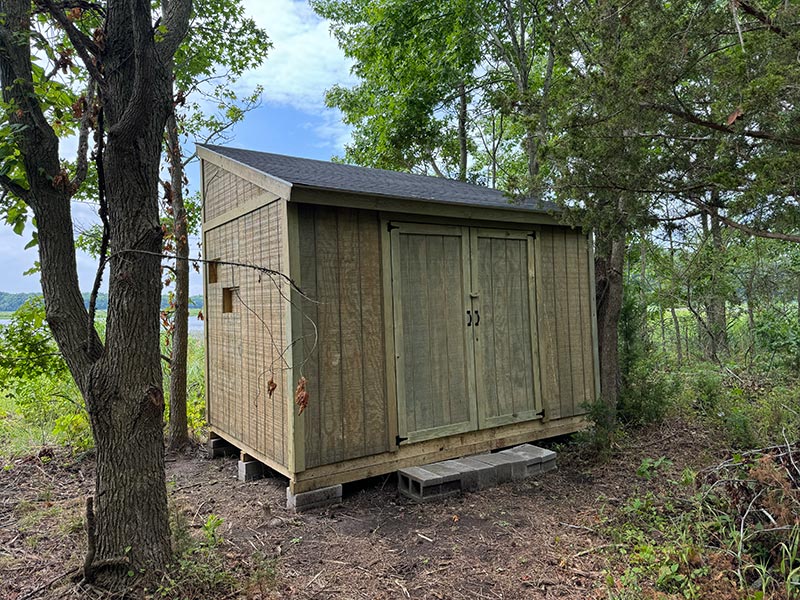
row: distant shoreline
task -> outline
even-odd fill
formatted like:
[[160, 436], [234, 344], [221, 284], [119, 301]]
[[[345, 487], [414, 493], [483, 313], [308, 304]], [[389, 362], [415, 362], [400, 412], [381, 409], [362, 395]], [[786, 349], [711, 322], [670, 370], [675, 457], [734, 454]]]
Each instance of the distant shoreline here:
[[[27, 301], [32, 298], [41, 297], [41, 293], [18, 293], [0, 292], [0, 318], [10, 318], [4, 313], [12, 313], [19, 308]], [[190, 296], [190, 310], [201, 310], [203, 306], [203, 299], [202, 295]], [[98, 311], [106, 310], [108, 305], [108, 296], [104, 293], [100, 293], [97, 298], [96, 307]], [[161, 298], [161, 308], [165, 309], [169, 307], [169, 297], [165, 293]], [[90, 292], [83, 292], [84, 303], [88, 306]]]

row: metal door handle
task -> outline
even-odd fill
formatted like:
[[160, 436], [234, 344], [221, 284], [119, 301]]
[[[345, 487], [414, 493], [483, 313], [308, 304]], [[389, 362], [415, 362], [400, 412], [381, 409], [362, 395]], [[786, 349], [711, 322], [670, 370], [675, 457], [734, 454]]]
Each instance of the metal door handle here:
[[480, 320], [480, 316], [478, 310], [476, 310], [474, 311], [476, 319], [475, 324], [476, 327], [479, 326]]
[[468, 319], [467, 325], [468, 327], [472, 325], [472, 317], [471, 312], [472, 311], [468, 310], [466, 312]]

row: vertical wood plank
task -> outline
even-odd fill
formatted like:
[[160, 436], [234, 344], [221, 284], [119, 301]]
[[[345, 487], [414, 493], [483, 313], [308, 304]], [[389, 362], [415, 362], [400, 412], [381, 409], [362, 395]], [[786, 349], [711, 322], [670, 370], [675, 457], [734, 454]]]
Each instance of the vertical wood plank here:
[[305, 363], [300, 370], [307, 380], [307, 387], [311, 400], [304, 414], [305, 418], [305, 458], [306, 468], [321, 465], [320, 442], [321, 419], [320, 406], [323, 401], [320, 388], [319, 361], [319, 341], [317, 305], [315, 301], [318, 297], [317, 280], [315, 210], [311, 205], [298, 205], [298, 241], [300, 257], [300, 286], [311, 300], [304, 298], [299, 303], [303, 311], [301, 327]]
[[[477, 302], [472, 303], [471, 309], [477, 308], [482, 317], [483, 329], [477, 328], [471, 331], [476, 339], [476, 374], [479, 387], [478, 396], [478, 411], [482, 421], [500, 414], [498, 380], [502, 375], [497, 372], [497, 339], [496, 326], [497, 320], [496, 309], [497, 305], [496, 301], [504, 291], [497, 288], [494, 278], [492, 251], [492, 240], [478, 235], [477, 231], [473, 230], [471, 251], [474, 255], [471, 263], [477, 270], [476, 278], [478, 295]], [[476, 320], [472, 318], [473, 328]]]
[[318, 307], [320, 338], [319, 346], [320, 364], [320, 384], [321, 454], [323, 463], [327, 464], [340, 461], [343, 457], [342, 419], [341, 411], [342, 397], [341, 366], [341, 330], [339, 304], [339, 253], [337, 217], [336, 210], [321, 206], [317, 211], [316, 229], [317, 257], [317, 280], [319, 299]]
[[573, 412], [572, 374], [570, 350], [570, 328], [569, 293], [567, 274], [568, 269], [567, 254], [566, 234], [563, 230], [559, 230], [555, 237], [554, 252], [555, 293], [554, 301], [556, 305], [557, 327], [556, 339], [557, 343], [557, 362], [561, 409], [561, 416], [571, 416]]
[[388, 413], [386, 388], [384, 327], [382, 311], [383, 304], [381, 263], [382, 255], [380, 240], [380, 223], [376, 213], [363, 211], [359, 211], [358, 215], [361, 311], [363, 388], [362, 393], [365, 427], [364, 454], [370, 454], [388, 450]]
[[580, 237], [579, 233], [572, 230], [565, 230], [566, 245], [567, 283], [569, 294], [569, 343], [571, 362], [572, 384], [572, 401], [571, 406], [573, 415], [582, 411], [581, 407], [589, 399], [585, 397], [582, 332], [583, 324], [581, 312], [581, 296], [579, 264], [579, 256], [580, 252], [578, 241]]
[[465, 352], [465, 323], [464, 290], [467, 283], [464, 279], [462, 268], [462, 239], [454, 236], [444, 236], [443, 241], [444, 269], [444, 286], [445, 290], [443, 299], [445, 340], [445, 356], [448, 360], [448, 371], [446, 400], [448, 404], [447, 413], [451, 422], [456, 423], [469, 421], [469, 408], [466, 400], [469, 396], [469, 381], [466, 361], [474, 359]]
[[595, 401], [594, 390], [593, 345], [591, 331], [591, 310], [590, 303], [593, 301], [589, 279], [590, 274], [588, 265], [589, 257], [589, 250], [586, 235], [578, 235], [577, 264], [579, 284], [580, 308], [581, 351], [583, 371], [583, 393], [586, 403]]
[[[431, 410], [429, 427], [437, 427], [447, 424], [450, 416], [448, 396], [446, 384], [449, 380], [448, 368], [449, 360], [445, 353], [447, 333], [444, 326], [446, 309], [441, 299], [445, 297], [443, 236], [427, 236], [427, 257], [425, 265], [428, 291], [428, 320], [427, 327], [430, 351], [429, 355], [431, 378], [427, 396]], [[422, 343], [422, 338], [417, 339]]]
[[545, 411], [544, 417], [548, 420], [561, 418], [560, 390], [558, 376], [556, 326], [556, 298], [554, 264], [554, 240], [553, 229], [543, 229], [537, 239], [538, 245], [536, 254], [538, 279], [536, 288], [539, 340], [540, 366], [543, 407]]
[[508, 406], [513, 414], [517, 415], [534, 409], [531, 370], [530, 329], [530, 313], [527, 301], [528, 292], [526, 279], [527, 271], [527, 245], [525, 240], [510, 239], [505, 241], [508, 294], [507, 298], [509, 351], [508, 373], [511, 391]]
[[344, 446], [342, 455], [345, 459], [364, 455], [365, 427], [363, 393], [363, 361], [361, 315], [360, 270], [360, 256], [358, 246], [358, 223], [356, 210], [348, 209], [339, 211], [338, 224], [338, 263], [340, 271], [339, 283], [341, 342], [342, 429]]

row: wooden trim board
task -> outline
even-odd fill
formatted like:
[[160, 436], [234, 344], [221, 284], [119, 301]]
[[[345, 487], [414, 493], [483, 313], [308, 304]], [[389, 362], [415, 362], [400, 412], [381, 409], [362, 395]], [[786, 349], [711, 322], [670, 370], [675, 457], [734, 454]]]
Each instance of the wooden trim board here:
[[290, 479], [290, 491], [295, 494], [333, 485], [386, 474], [405, 467], [414, 466], [480, 453], [537, 440], [576, 432], [585, 428], [589, 422], [582, 416], [576, 416], [543, 425], [540, 420], [523, 422], [492, 429], [465, 433], [402, 446], [395, 452], [390, 452], [310, 469]]
[[281, 199], [271, 192], [265, 192], [254, 199], [230, 210], [215, 218], [203, 222], [203, 230], [207, 232], [215, 228], [219, 227], [239, 218], [249, 213], [265, 207]]
[[364, 209], [417, 215], [421, 217], [437, 216], [466, 219], [470, 221], [482, 220], [505, 223], [518, 223], [560, 225], [556, 218], [546, 213], [540, 213], [516, 209], [512, 205], [507, 208], [500, 208], [475, 205], [464, 205], [424, 200], [413, 200], [352, 194], [322, 190], [294, 187], [291, 193], [290, 201], [322, 205]]
[[252, 168], [244, 164], [219, 154], [209, 149], [198, 146], [197, 153], [201, 160], [207, 161], [280, 197], [288, 200], [292, 189], [292, 184], [276, 177], [268, 175]]

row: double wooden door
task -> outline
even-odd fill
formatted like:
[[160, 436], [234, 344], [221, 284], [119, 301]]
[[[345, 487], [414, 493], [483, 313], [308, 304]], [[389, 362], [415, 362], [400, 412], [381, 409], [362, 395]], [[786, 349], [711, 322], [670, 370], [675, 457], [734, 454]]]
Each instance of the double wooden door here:
[[398, 407], [398, 426], [400, 437], [412, 442], [533, 419], [540, 414], [538, 386], [539, 378], [535, 306], [534, 233], [526, 231], [410, 223], [390, 223], [392, 284]]

